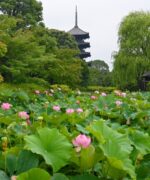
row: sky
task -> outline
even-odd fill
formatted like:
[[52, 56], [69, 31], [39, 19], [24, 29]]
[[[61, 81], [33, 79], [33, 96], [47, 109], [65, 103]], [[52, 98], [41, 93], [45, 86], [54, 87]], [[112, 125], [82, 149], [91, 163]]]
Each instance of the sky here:
[[67, 32], [74, 26], [75, 22], [75, 7], [77, 4], [78, 10], [78, 26], [83, 30], [90, 33], [90, 39], [86, 40], [89, 41], [91, 46], [90, 49], [85, 50], [91, 52], [91, 58], [86, 59], [87, 61], [92, 60], [100, 59], [105, 61], [109, 66], [112, 70], [113, 63], [112, 54], [114, 51], [118, 51], [118, 43], [117, 45], [118, 37], [118, 32], [119, 26], [124, 17], [128, 15], [130, 12], [137, 11], [142, 11], [140, 10], [146, 11], [150, 10], [150, 0], [40, 0], [43, 5], [43, 15], [44, 21], [47, 27], [51, 29], [55, 29], [62, 30]]

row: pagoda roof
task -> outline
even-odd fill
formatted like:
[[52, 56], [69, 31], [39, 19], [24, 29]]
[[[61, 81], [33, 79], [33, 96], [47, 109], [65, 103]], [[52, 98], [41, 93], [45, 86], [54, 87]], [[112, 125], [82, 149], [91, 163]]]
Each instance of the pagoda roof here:
[[82, 35], [80, 36], [85, 35], [88, 37], [89, 35], [89, 33], [84, 31], [78, 27], [78, 16], [77, 7], [76, 5], [75, 18], [75, 26], [69, 31], [68, 31], [71, 35], [75, 36], [79, 36]]
[[77, 26], [73, 26], [75, 27], [73, 28], [69, 31], [68, 32], [73, 35], [88, 35], [89, 33], [84, 31]]
[[144, 77], [150, 77], [150, 71], [145, 73], [141, 76]]

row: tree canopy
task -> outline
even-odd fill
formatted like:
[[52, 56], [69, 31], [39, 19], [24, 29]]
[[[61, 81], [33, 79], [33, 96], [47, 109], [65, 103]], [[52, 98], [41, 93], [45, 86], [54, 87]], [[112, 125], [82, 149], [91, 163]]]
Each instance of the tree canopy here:
[[138, 89], [140, 84], [141, 78], [144, 72], [150, 71], [150, 13], [148, 12], [133, 12], [124, 18], [120, 25], [119, 32], [118, 31], [119, 36], [118, 40], [119, 44], [119, 50], [114, 56], [115, 61], [114, 62], [114, 68], [113, 72], [114, 76], [114, 80], [117, 86], [121, 88], [134, 89]]
[[17, 18], [19, 18], [23, 20], [22, 24], [26, 25], [24, 26], [34, 25], [39, 22], [41, 22], [43, 18], [42, 17], [42, 12], [43, 8], [42, 7], [42, 3], [35, 0], [0, 0], [0, 11], [4, 14], [9, 16], [13, 16]]
[[88, 62], [89, 70], [89, 84], [92, 85], [108, 86], [111, 85], [111, 73], [109, 71], [109, 67], [107, 63], [105, 61], [101, 60], [92, 60], [94, 61], [90, 61]]
[[[5, 81], [10, 82], [16, 83], [25, 82], [30, 82], [37, 81], [51, 83], [61, 83], [69, 85], [73, 87], [80, 85], [82, 78], [82, 64], [80, 59], [76, 58], [76, 54], [78, 53], [78, 49], [76, 48], [75, 43], [73, 37], [64, 32], [58, 32], [64, 36], [65, 36], [65, 40], [69, 42], [69, 45], [67, 46], [60, 45], [59, 39], [61, 39], [61, 35], [58, 37], [53, 35], [50, 29], [37, 25], [29, 28], [23, 29], [16, 29], [18, 19], [14, 17], [9, 17], [6, 15], [0, 15], [0, 31], [3, 33], [0, 33], [0, 71], [3, 76]], [[69, 48], [73, 46], [75, 48]]]

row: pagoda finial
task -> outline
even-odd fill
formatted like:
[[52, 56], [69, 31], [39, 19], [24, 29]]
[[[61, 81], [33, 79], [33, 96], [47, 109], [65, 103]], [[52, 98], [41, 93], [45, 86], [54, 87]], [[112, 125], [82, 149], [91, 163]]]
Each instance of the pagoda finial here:
[[78, 14], [77, 9], [77, 5], [76, 5], [75, 18], [75, 27], [78, 27]]

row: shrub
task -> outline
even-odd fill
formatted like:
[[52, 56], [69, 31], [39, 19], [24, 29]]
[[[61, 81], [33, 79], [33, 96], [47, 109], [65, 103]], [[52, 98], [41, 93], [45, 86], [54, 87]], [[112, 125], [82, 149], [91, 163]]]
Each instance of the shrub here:
[[60, 84], [56, 84], [49, 86], [55, 91], [56, 91], [60, 89], [61, 89], [62, 92], [64, 92], [68, 93], [72, 91], [68, 85]]
[[109, 87], [95, 86], [88, 86], [87, 89], [87, 91], [91, 92], [96, 91], [103, 92], [110, 93], [117, 89], [116, 87]]
[[1, 84], [4, 80], [3, 76], [1, 74], [0, 76], [0, 82]]

